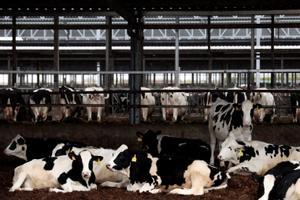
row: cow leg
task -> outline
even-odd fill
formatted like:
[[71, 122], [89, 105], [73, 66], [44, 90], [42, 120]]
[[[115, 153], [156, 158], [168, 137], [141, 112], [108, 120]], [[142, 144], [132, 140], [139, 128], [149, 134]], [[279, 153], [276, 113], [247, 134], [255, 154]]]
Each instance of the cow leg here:
[[28, 175], [24, 172], [19, 173], [15, 171], [15, 175], [18, 177], [14, 178], [16, 177], [13, 178], [14, 180], [13, 186], [9, 189], [9, 192], [15, 192], [13, 191], [17, 190], [21, 189], [21, 187], [25, 181], [27, 176]]
[[101, 117], [103, 108], [102, 107], [98, 107], [97, 112], [97, 121], [100, 122], [101, 122], [101, 119], [102, 115]]
[[128, 192], [129, 191], [134, 192], [139, 191], [139, 190], [141, 187], [141, 185], [136, 183], [132, 184], [128, 184], [126, 188]]
[[229, 168], [227, 172], [230, 173], [238, 174], [241, 171], [245, 172], [249, 172], [258, 173], [256, 174], [261, 175], [261, 168], [258, 164], [257, 166], [253, 165], [246, 161], [244, 162], [239, 164], [233, 167]]
[[109, 187], [122, 188], [126, 186], [127, 184], [128, 186], [128, 180], [124, 180], [120, 182], [116, 182], [106, 181], [101, 184], [102, 187]]
[[213, 166], [214, 162], [214, 154], [216, 143], [216, 137], [214, 132], [209, 131], [210, 133], [210, 141], [211, 153], [210, 164], [212, 164]]
[[264, 179], [263, 184], [264, 188], [264, 192], [263, 196], [258, 199], [260, 200], [267, 200], [269, 199], [269, 195], [274, 185], [275, 181], [275, 177], [272, 175], [269, 174], [265, 176]]
[[155, 186], [152, 184], [147, 183], [143, 184], [141, 188], [139, 190], [140, 193], [147, 192], [148, 192], [154, 189]]
[[148, 110], [148, 108], [144, 108], [140, 109], [142, 110], [142, 117], [144, 122], [148, 121], [147, 120]]
[[92, 120], [92, 116], [91, 107], [86, 107], [87, 111], [88, 119], [88, 121], [91, 121]]
[[178, 113], [178, 108], [173, 108], [173, 120], [171, 121], [176, 122], [177, 121]]
[[166, 121], [166, 108], [162, 108], [162, 116], [164, 121]]

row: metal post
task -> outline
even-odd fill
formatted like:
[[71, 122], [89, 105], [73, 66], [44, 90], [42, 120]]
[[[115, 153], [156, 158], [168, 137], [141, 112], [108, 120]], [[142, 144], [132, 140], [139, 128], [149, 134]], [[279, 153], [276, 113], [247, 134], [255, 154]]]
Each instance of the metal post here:
[[[14, 70], [14, 72], [17, 68], [17, 58], [16, 41], [16, 36], [17, 32], [16, 27], [16, 16], [13, 16], [12, 19], [12, 70]], [[11, 86], [15, 86], [16, 82], [16, 74], [14, 74], [13, 73], [12, 78]]]
[[[284, 73], [281, 73], [281, 86], [284, 86]], [[284, 69], [284, 61], [282, 57], [281, 60], [281, 69]]]
[[[255, 66], [255, 60], [254, 53], [255, 55], [254, 45], [255, 47], [254, 42], [254, 29], [252, 26], [251, 31], [251, 62], [250, 69], [254, 69], [255, 68], [254, 64]], [[250, 87], [254, 80], [254, 74], [249, 72], [248, 71], [247, 78], [247, 88], [250, 89]], [[254, 24], [254, 15], [252, 15], [251, 18], [251, 24]]]
[[[274, 15], [272, 15], [271, 18], [271, 55], [272, 65], [271, 65], [273, 70], [275, 69], [275, 65], [274, 52]], [[276, 78], [274, 72], [272, 72], [271, 75], [271, 87], [274, 88], [276, 82]]]
[[[256, 55], [256, 71], [257, 69], [256, 76], [256, 87], [259, 88], [260, 88], [260, 67], [261, 69], [260, 62], [260, 52], [257, 52]], [[256, 46], [259, 47], [260, 47], [260, 43], [262, 34], [262, 30], [259, 28], [257, 28], [256, 31]], [[256, 23], [259, 24], [260, 24], [260, 16], [256, 16]]]
[[[112, 21], [112, 17], [110, 16], [106, 16], [106, 23], [108, 26], [108, 28], [106, 30], [106, 43], [105, 60], [105, 71], [110, 71], [114, 70], [111, 68], [113, 68], [111, 60], [112, 54], [112, 31], [111, 27]], [[105, 75], [105, 85], [106, 89], [110, 89], [110, 88], [112, 84], [112, 75]]]
[[[56, 71], [60, 71], [60, 66], [59, 59], [60, 61], [59, 54], [59, 27], [58, 29], [59, 21], [59, 16], [54, 16], [54, 68]], [[59, 86], [58, 75], [59, 74], [55, 74], [54, 77], [54, 87], [58, 87]]]
[[[179, 29], [175, 29], [175, 73], [176, 71], [175, 76], [175, 86], [179, 87], [180, 86], [179, 71], [180, 73], [179, 60]], [[179, 18], [180, 17], [176, 16], [176, 24], [179, 24]]]
[[[212, 62], [211, 47], [211, 27], [210, 29], [211, 21], [211, 16], [208, 16], [208, 23], [207, 34], [207, 38], [208, 54], [208, 69], [211, 70], [212, 70]], [[213, 74], [209, 73], [209, 76], [208, 79], [209, 77], [208, 84], [210, 88], [212, 84], [212, 75]]]
[[[131, 70], [136, 71], [140, 71], [142, 70], [143, 60], [143, 42], [144, 38], [143, 33], [143, 18], [142, 13], [137, 12], [136, 14], [135, 12], [135, 23], [133, 24], [129, 24], [128, 34], [131, 36]], [[130, 95], [130, 123], [133, 124], [139, 124], [140, 122], [140, 110], [141, 109], [137, 108], [140, 104], [140, 94], [135, 91], [140, 90], [140, 89], [142, 82], [142, 75], [139, 74], [133, 75], [134, 74], [130, 75], [129, 83], [130, 89], [132, 93]]]

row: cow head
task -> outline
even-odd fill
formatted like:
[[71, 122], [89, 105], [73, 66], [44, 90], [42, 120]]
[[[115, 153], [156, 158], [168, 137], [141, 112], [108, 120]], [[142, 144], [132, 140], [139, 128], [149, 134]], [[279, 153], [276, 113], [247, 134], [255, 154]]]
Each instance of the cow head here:
[[129, 171], [130, 163], [133, 161], [131, 160], [135, 161], [132, 157], [131, 152], [129, 151], [127, 146], [123, 144], [118, 148], [114, 154], [113, 158], [110, 160], [106, 166], [109, 170], [113, 171], [117, 171], [129, 177]]
[[242, 116], [243, 120], [243, 127], [246, 128], [251, 127], [252, 125], [252, 119], [251, 112], [253, 108], [253, 103], [249, 100], [245, 100], [241, 105]]
[[234, 164], [239, 164], [239, 160], [240, 154], [243, 150], [243, 145], [239, 144], [239, 143], [235, 138], [234, 136], [230, 135], [229, 136], [221, 145], [221, 150], [218, 155], [218, 159], [222, 161], [229, 161], [233, 163]]
[[10, 143], [4, 151], [5, 154], [9, 156], [15, 156], [22, 159], [27, 161], [27, 156], [26, 154], [27, 150], [27, 146], [25, 138], [18, 134], [15, 138], [12, 139]]
[[82, 178], [87, 182], [90, 181], [90, 178], [94, 179], [91, 181], [94, 182], [95, 180], [95, 176], [93, 172], [93, 163], [94, 161], [99, 162], [104, 159], [103, 158], [102, 156], [96, 156], [92, 155], [90, 151], [86, 150], [82, 150], [84, 151], [79, 152], [79, 154], [77, 155], [73, 152], [68, 153], [69, 158], [72, 160], [73, 160], [72, 167], [74, 169], [77, 171], [80, 171], [81, 173]]
[[253, 107], [253, 117], [254, 121], [262, 123], [260, 122], [263, 122], [264, 119], [266, 114], [265, 111], [265, 109], [261, 107], [263, 106], [260, 104], [254, 104]]
[[148, 130], [144, 133], [143, 133], [139, 131], [136, 134], [138, 143], [139, 141], [141, 148], [141, 149], [149, 153], [154, 156], [157, 156], [158, 154], [158, 137], [161, 133], [160, 129], [159, 131]]

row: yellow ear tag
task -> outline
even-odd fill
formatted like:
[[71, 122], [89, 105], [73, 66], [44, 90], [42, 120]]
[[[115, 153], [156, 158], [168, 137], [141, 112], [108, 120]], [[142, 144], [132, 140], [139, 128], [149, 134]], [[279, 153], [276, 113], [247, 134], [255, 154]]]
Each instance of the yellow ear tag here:
[[258, 112], [260, 109], [258, 105], [257, 108]]
[[137, 158], [135, 153], [131, 160], [131, 162], [137, 162]]
[[244, 156], [243, 155], [243, 149], [240, 149], [238, 155], [240, 157]]
[[96, 161], [96, 163], [100, 163], [102, 161], [98, 158]]

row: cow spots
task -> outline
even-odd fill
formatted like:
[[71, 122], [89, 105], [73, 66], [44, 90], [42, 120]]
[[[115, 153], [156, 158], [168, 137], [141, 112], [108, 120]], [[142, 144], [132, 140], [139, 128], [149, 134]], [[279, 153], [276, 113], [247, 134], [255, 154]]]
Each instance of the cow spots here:
[[259, 156], [259, 152], [260, 151], [256, 150], [256, 155]]
[[219, 106], [216, 106], [215, 112], [219, 112], [222, 107], [222, 105], [217, 105]]
[[216, 125], [214, 125], [213, 128], [214, 132], [216, 128]]
[[240, 156], [239, 158], [240, 162], [248, 161], [255, 157], [256, 157], [255, 151], [253, 147], [249, 146], [244, 146], [242, 150], [241, 149], [241, 154], [238, 156]]
[[25, 142], [24, 138], [19, 138], [17, 141], [18, 144], [21, 145], [25, 144]]
[[17, 146], [17, 143], [14, 141], [13, 141], [9, 148], [11, 150], [15, 150]]
[[286, 156], [287, 158], [290, 154], [290, 151], [291, 147], [286, 145], [279, 145], [281, 146], [273, 144], [271, 145], [269, 145], [265, 147], [265, 151], [266, 155], [270, 154], [270, 156], [274, 156], [275, 157], [280, 154], [281, 157]]
[[42, 160], [44, 161], [47, 163], [44, 165], [44, 169], [47, 170], [52, 170], [54, 166], [54, 161], [58, 158], [54, 157], [47, 157]]

